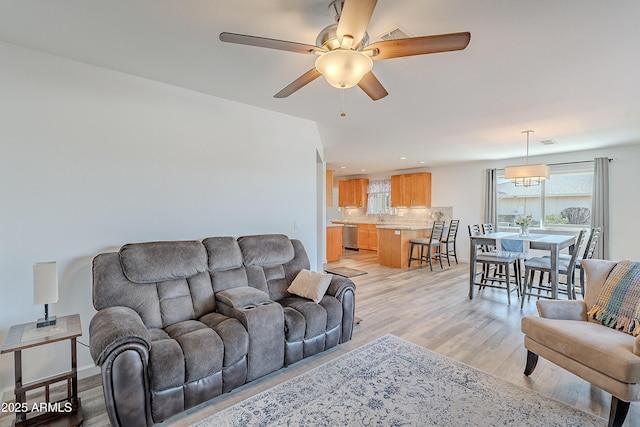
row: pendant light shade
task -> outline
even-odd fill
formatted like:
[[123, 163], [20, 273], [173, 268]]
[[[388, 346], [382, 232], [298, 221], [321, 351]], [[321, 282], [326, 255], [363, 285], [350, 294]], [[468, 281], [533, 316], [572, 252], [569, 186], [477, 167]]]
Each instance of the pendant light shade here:
[[527, 134], [527, 145], [526, 164], [524, 165], [505, 167], [505, 171], [504, 178], [513, 182], [517, 186], [527, 187], [540, 185], [543, 180], [549, 179], [550, 174], [550, 170], [548, 166], [544, 164], [535, 164], [529, 165], [528, 161], [529, 141], [529, 134], [534, 132], [531, 130], [527, 130], [522, 132]]
[[329, 84], [337, 88], [349, 88], [358, 84], [364, 75], [371, 71], [373, 66], [373, 62], [371, 58], [365, 54], [358, 51], [345, 49], [336, 49], [323, 54], [316, 59], [315, 65], [317, 69], [324, 77]]

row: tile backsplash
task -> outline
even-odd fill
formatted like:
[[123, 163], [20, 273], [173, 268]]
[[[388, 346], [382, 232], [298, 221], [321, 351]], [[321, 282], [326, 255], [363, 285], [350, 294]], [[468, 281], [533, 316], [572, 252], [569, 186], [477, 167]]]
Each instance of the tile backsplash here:
[[432, 222], [438, 219], [438, 216], [442, 216], [442, 219], [448, 222], [453, 218], [453, 207], [431, 207], [429, 208], [391, 208], [391, 212], [386, 214], [379, 214], [371, 215], [367, 214], [365, 208], [342, 208], [342, 221], [348, 222], [367, 223], [384, 223], [402, 225], [431, 225]]

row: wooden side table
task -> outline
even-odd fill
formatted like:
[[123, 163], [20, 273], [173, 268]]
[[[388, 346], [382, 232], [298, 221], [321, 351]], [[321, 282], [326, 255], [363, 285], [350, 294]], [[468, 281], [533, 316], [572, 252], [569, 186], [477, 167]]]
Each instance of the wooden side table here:
[[[35, 425], [60, 426], [78, 426], [82, 424], [83, 418], [80, 399], [78, 398], [76, 338], [82, 335], [81, 323], [79, 314], [58, 317], [56, 325], [40, 328], [36, 328], [35, 322], [12, 326], [2, 347], [0, 353], [14, 353], [15, 367], [15, 409], [16, 415], [15, 426], [19, 427]], [[22, 350], [64, 340], [71, 340], [71, 370], [67, 372], [29, 383], [23, 384], [22, 379]], [[50, 385], [63, 382], [67, 382], [67, 398], [53, 402], [50, 401]], [[44, 388], [45, 402], [27, 403], [27, 392]]]

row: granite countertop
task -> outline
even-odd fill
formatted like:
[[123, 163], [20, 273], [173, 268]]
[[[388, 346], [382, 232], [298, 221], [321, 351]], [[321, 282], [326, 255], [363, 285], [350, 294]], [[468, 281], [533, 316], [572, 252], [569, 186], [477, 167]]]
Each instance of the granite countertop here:
[[386, 224], [384, 225], [380, 225], [376, 227], [379, 229], [384, 229], [405, 230], [424, 230], [431, 229], [431, 227], [423, 225], [398, 225]]
[[341, 223], [330, 223], [325, 226], [327, 227], [342, 227], [345, 225]]

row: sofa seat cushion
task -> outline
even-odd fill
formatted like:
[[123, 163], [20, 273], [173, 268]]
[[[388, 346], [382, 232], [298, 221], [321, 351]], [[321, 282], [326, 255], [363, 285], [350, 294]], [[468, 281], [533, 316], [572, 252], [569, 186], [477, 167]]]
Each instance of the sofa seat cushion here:
[[632, 336], [592, 322], [573, 320], [563, 320], [532, 317], [523, 317], [522, 322], [522, 331], [531, 339], [582, 364], [624, 383], [640, 383], [640, 357], [633, 353], [634, 340]]
[[224, 344], [219, 335], [212, 329], [201, 322], [193, 320], [189, 320], [172, 325], [164, 329], [166, 335], [165, 339], [157, 330], [153, 334], [154, 338], [161, 338], [152, 341], [149, 356], [149, 367], [150, 387], [152, 391], [160, 391], [175, 387], [204, 378], [208, 377], [222, 370], [224, 354]]
[[210, 313], [198, 319], [204, 324], [215, 331], [221, 338], [224, 344], [224, 357], [223, 366], [225, 367], [233, 365], [242, 359], [247, 355], [249, 346], [249, 337], [248, 333], [240, 321], [234, 318], [228, 317], [219, 313]]
[[322, 334], [340, 324], [342, 317], [342, 305], [337, 299], [331, 296], [325, 295], [321, 301], [317, 303], [305, 298], [294, 296], [285, 298], [278, 301], [279, 304], [283, 306], [284, 310], [286, 338], [287, 342], [299, 341], [316, 337]]

